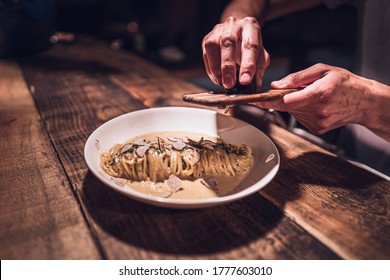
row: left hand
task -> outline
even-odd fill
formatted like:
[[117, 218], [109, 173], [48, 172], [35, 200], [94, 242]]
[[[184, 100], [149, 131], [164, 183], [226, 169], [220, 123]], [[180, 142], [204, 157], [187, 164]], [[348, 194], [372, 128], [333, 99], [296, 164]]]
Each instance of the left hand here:
[[370, 106], [367, 98], [363, 98], [366, 93], [370, 80], [364, 78], [356, 75], [344, 69], [323, 64], [317, 64], [304, 70], [289, 75], [279, 81], [275, 81], [270, 85], [274, 88], [293, 88], [307, 85], [304, 89], [286, 95], [281, 99], [273, 101], [256, 102], [255, 105], [264, 108], [270, 108], [281, 111], [285, 111], [289, 113], [312, 132], [316, 134], [322, 134], [328, 131], [342, 126], [348, 123], [358, 123], [363, 124], [365, 115]]

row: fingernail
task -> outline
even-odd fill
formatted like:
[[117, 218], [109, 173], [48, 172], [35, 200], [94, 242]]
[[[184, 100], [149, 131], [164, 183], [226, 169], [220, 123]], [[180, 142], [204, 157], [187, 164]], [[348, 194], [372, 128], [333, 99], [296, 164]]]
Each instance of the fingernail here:
[[223, 79], [223, 84], [226, 86], [224, 87], [228, 87], [229, 88], [234, 86], [234, 82], [232, 78], [232, 76], [228, 75], [229, 76], [225, 76]]
[[240, 79], [242, 83], [249, 83], [251, 81], [251, 77], [248, 73], [244, 73], [241, 75], [241, 79]]

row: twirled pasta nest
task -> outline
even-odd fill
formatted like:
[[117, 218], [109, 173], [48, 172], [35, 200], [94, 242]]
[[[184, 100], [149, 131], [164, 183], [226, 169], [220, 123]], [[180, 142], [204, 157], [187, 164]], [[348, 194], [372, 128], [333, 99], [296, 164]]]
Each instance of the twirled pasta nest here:
[[112, 176], [137, 181], [142, 181], [149, 180], [155, 182], [163, 181], [174, 175], [182, 179], [194, 179], [203, 177], [208, 175], [219, 174], [233, 176], [239, 173], [248, 171], [252, 165], [253, 159], [251, 148], [243, 144], [236, 145], [228, 144], [219, 139], [217, 141], [213, 141], [202, 138], [199, 141], [188, 138], [184, 139], [175, 137], [165, 139], [157, 137], [152, 141], [141, 138], [136, 138], [123, 144], [116, 144], [106, 153], [101, 154], [101, 167], [108, 174]]

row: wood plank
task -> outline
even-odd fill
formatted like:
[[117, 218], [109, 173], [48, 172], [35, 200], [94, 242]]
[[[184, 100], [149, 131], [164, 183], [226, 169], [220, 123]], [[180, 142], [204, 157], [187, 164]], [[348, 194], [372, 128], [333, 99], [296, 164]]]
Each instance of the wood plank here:
[[191, 210], [176, 210], [160, 208], [146, 205], [129, 199], [119, 194], [114, 193], [97, 180], [92, 174], [88, 173], [85, 178], [83, 195], [86, 206], [92, 218], [102, 230], [99, 234], [108, 256], [113, 259], [338, 259], [339, 257], [328, 249], [291, 220], [284, 216], [280, 210], [260, 195], [256, 194], [240, 201], [209, 209]]
[[[44, 129], [20, 70], [16, 63], [4, 61], [0, 61], [0, 125], [1, 129], [0, 144], [0, 259], [96, 259], [100, 256], [87, 225], [84, 220], [78, 203], [72, 191], [51, 143]], [[81, 242], [83, 246], [81, 251], [79, 246]]]
[[103, 44], [88, 40], [84, 41], [80, 40], [75, 46], [57, 46], [48, 52], [31, 59], [25, 59], [22, 63], [27, 82], [35, 87], [34, 98], [74, 190], [81, 198], [86, 216], [104, 249], [105, 256], [110, 259], [184, 259], [188, 258], [211, 259], [219, 258], [274, 259], [333, 259], [338, 257], [290, 219], [284, 217], [281, 211], [262, 197], [258, 195], [228, 205], [210, 209], [189, 211], [164, 209], [142, 204], [122, 196], [105, 187], [88, 171], [82, 155], [84, 143], [91, 132], [102, 123], [117, 115], [151, 106], [160, 106], [182, 104], [181, 98], [185, 91], [196, 87], [174, 78], [168, 73], [130, 54], [113, 51]]
[[277, 145], [281, 155], [281, 168], [273, 182], [259, 193], [283, 210], [285, 214], [296, 222], [343, 258], [350, 259], [390, 259], [390, 182], [336, 157], [330, 153], [276, 126], [269, 126], [259, 122], [260, 116], [251, 108], [251, 113], [244, 107], [234, 109], [232, 114], [245, 120], [266, 132]]

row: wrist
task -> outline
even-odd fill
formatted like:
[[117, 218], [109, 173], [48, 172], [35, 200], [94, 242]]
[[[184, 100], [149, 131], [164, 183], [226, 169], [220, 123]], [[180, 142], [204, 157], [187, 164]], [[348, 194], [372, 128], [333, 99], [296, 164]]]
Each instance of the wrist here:
[[362, 125], [368, 128], [383, 138], [389, 141], [390, 139], [390, 128], [387, 126], [390, 122], [390, 86], [383, 84], [373, 80], [366, 79], [362, 96], [361, 104], [363, 104], [360, 109], [362, 113], [360, 118], [357, 123]]

